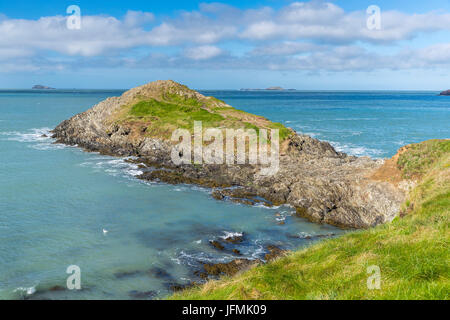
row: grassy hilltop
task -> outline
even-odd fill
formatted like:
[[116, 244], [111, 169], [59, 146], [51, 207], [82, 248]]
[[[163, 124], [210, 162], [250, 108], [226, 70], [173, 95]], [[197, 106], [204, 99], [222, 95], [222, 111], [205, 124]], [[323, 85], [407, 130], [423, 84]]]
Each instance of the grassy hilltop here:
[[[395, 169], [402, 180], [414, 179], [417, 183], [410, 193], [399, 216], [391, 223], [379, 226], [369, 230], [350, 232], [339, 238], [331, 239], [291, 253], [286, 256], [265, 265], [259, 266], [233, 277], [226, 277], [217, 281], [211, 281], [202, 286], [193, 288], [174, 295], [170, 299], [449, 299], [450, 287], [450, 252], [449, 248], [450, 236], [449, 228], [450, 206], [450, 140], [432, 140], [412, 145], [405, 148], [395, 158]], [[380, 266], [381, 272], [381, 290], [367, 290], [367, 267], [372, 265]]]
[[173, 81], [156, 81], [145, 91], [141, 93], [136, 93], [131, 102], [122, 106], [112, 119], [114, 123], [136, 127], [140, 127], [145, 136], [156, 138], [170, 139], [172, 132], [177, 129], [187, 129], [193, 131], [193, 121], [202, 121], [203, 128], [255, 129], [258, 133], [261, 128], [270, 129], [279, 129], [279, 136], [281, 142], [293, 132], [279, 123], [272, 122], [261, 116], [254, 115], [234, 108], [217, 98], [204, 96], [195, 91]]

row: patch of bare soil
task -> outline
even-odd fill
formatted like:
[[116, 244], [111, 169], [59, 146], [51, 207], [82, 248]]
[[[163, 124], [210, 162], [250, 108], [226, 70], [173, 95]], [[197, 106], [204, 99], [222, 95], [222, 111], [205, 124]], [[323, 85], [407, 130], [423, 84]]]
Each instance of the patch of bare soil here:
[[396, 186], [398, 186], [403, 180], [402, 173], [397, 164], [398, 162], [399, 156], [407, 150], [407, 146], [406, 146], [399, 149], [396, 155], [395, 155], [390, 159], [385, 160], [384, 164], [373, 173], [369, 178], [373, 180], [379, 181], [383, 181], [388, 182]]

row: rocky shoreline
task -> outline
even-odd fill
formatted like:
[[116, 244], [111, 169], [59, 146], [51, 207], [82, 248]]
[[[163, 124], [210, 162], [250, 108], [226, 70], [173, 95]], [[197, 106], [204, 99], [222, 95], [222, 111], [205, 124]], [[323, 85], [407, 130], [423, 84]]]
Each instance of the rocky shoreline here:
[[375, 160], [365, 157], [358, 158], [338, 152], [328, 143], [293, 132], [281, 146], [279, 171], [274, 176], [264, 176], [260, 174], [261, 167], [257, 165], [174, 165], [170, 158], [172, 147], [171, 143], [165, 139], [145, 136], [143, 129], [131, 123], [115, 123], [110, 120], [120, 109], [123, 105], [162, 91], [175, 88], [182, 95], [190, 94], [199, 99], [208, 99], [192, 89], [186, 93], [181, 85], [171, 81], [158, 81], [128, 91], [120, 97], [108, 98], [87, 111], [62, 122], [53, 131], [53, 137], [59, 143], [78, 146], [86, 150], [116, 156], [134, 156], [137, 162], [142, 164], [144, 173], [138, 177], [141, 179], [176, 184], [182, 183], [195, 184], [211, 188], [214, 198], [222, 200], [230, 200], [247, 204], [262, 203], [266, 205], [276, 205], [287, 204], [296, 208], [298, 214], [314, 222], [329, 224], [344, 228], [366, 228], [391, 221], [399, 212], [400, 205], [404, 199], [404, 192], [393, 184], [370, 178], [383, 164], [383, 160]]

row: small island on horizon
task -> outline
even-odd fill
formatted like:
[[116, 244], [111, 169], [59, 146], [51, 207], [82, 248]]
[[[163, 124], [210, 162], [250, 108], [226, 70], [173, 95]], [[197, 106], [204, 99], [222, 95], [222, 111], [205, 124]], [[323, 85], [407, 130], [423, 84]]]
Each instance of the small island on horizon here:
[[50, 86], [40, 85], [35, 85], [31, 88], [34, 90], [55, 90], [55, 88], [49, 87]]
[[285, 89], [279, 86], [274, 86], [263, 89], [259, 88], [241, 88], [240, 91], [296, 91], [296, 89]]

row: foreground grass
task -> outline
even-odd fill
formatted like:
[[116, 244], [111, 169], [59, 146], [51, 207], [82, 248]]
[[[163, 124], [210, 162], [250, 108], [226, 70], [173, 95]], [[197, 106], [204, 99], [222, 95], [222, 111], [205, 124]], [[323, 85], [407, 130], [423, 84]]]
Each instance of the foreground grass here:
[[[172, 296], [171, 299], [449, 299], [450, 285], [449, 253], [450, 179], [450, 140], [431, 140], [411, 147], [399, 158], [398, 163], [405, 175], [415, 177], [419, 182], [410, 194], [405, 206], [403, 218], [398, 217], [391, 223], [368, 230], [351, 232], [339, 238], [328, 240], [290, 254], [273, 262], [255, 268], [231, 278], [224, 278], [218, 281], [211, 281], [202, 286], [190, 289]], [[381, 271], [381, 289], [369, 290], [367, 286], [367, 267], [377, 265]]]

